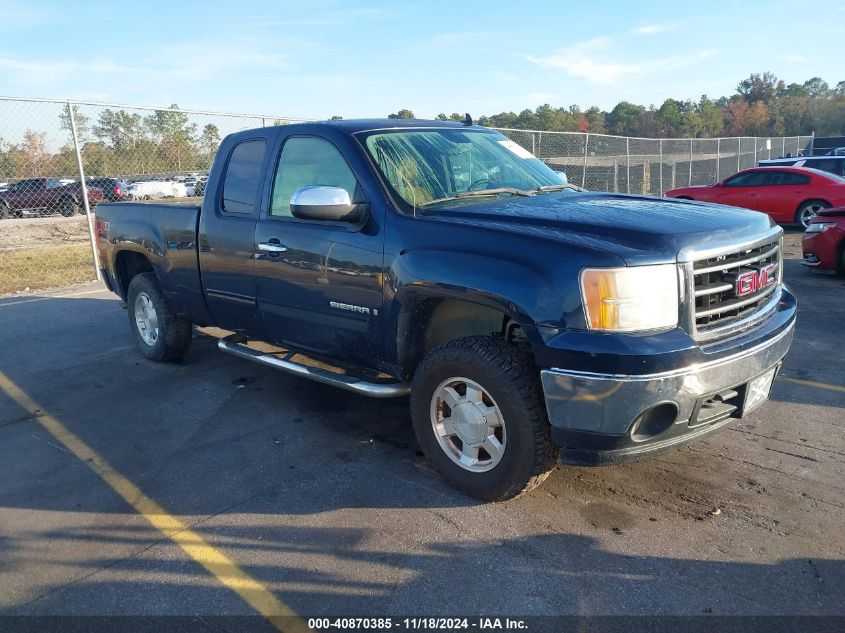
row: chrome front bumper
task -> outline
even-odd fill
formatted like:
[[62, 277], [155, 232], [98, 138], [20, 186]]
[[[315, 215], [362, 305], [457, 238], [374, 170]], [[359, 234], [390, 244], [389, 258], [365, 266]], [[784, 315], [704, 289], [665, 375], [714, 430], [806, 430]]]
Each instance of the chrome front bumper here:
[[[690, 424], [704, 397], [743, 385], [753, 378], [778, 365], [787, 353], [794, 336], [794, 317], [789, 326], [774, 337], [737, 354], [667, 372], [639, 375], [620, 375], [553, 369], [540, 371], [552, 431], [562, 448], [622, 450], [626, 453], [650, 452], [651, 445], [666, 443], [675, 445], [705, 434], [705, 429]], [[674, 409], [674, 420], [669, 429], [646, 441], [631, 439], [632, 426], [644, 413], [664, 404], [662, 411]], [[724, 426], [722, 421], [713, 427]]]

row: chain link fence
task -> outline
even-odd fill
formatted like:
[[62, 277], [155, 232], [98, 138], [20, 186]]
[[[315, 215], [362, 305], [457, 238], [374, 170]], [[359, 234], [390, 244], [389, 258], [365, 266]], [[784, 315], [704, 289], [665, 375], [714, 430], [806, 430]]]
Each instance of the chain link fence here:
[[[0, 97], [0, 296], [94, 280], [98, 275], [94, 245], [93, 213], [100, 202], [167, 198], [176, 201], [202, 196], [207, 175], [221, 138], [240, 130], [306, 120], [280, 116], [223, 113], [84, 102]], [[659, 194], [674, 187], [709, 183], [756, 164], [759, 159], [803, 152], [812, 137], [696, 139], [642, 139], [603, 135], [503, 129], [499, 130], [555, 169], [566, 173], [569, 181], [595, 191]]]
[[220, 140], [230, 133], [251, 128], [284, 124], [301, 120], [269, 115], [234, 114], [136, 106], [35, 99], [0, 98], [0, 296], [97, 279], [96, 251], [93, 247], [93, 214], [98, 203], [131, 200], [171, 199], [175, 202], [202, 195], [207, 174]]
[[553, 169], [566, 173], [568, 181], [589, 190], [638, 194], [660, 195], [667, 190], [693, 185], [711, 184], [741, 170], [756, 166], [758, 161], [787, 155], [810, 154], [813, 136], [773, 137], [764, 138], [742, 137], [707, 139], [654, 139], [614, 136], [599, 134], [500, 129], [501, 132], [542, 160]]

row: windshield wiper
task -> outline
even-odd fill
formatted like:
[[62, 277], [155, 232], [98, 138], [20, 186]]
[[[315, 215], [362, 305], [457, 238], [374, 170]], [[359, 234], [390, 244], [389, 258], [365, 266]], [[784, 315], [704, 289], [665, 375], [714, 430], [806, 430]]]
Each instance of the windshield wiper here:
[[467, 191], [458, 193], [454, 195], [433, 200], [417, 205], [419, 208], [438, 203], [470, 198], [490, 196], [495, 196], [503, 194], [510, 194], [516, 196], [529, 197], [535, 194], [534, 192], [508, 187], [497, 188], [475, 191]]
[[559, 184], [536, 187], [535, 192], [551, 192], [565, 190], [582, 191], [584, 190], [577, 186], [570, 183], [564, 184]]

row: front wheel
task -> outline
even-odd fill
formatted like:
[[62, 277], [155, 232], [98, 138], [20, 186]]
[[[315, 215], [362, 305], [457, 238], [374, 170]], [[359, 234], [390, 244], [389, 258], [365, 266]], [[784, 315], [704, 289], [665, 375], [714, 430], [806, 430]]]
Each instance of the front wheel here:
[[539, 485], [553, 469], [557, 455], [552, 439], [537, 369], [530, 355], [510, 344], [489, 337], [475, 336], [455, 340], [430, 352], [421, 363], [414, 377], [411, 394], [412, 423], [419, 444], [438, 472], [451, 483], [471, 496], [487, 501], [498, 501], [513, 498]]
[[173, 361], [181, 359], [186, 355], [190, 345], [192, 336], [191, 322], [174, 314], [164, 297], [154, 273], [144, 273], [135, 276], [130, 283], [127, 294], [127, 305], [131, 335], [138, 350], [147, 358], [157, 361]]
[[818, 200], [804, 202], [796, 212], [796, 223], [801, 225], [804, 230], [807, 229], [812, 218], [822, 210], [830, 208], [830, 204], [824, 201]]

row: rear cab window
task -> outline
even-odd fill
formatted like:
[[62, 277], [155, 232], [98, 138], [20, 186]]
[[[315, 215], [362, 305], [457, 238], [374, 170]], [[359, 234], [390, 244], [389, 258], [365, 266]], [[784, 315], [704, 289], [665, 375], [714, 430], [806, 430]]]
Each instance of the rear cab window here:
[[258, 207], [258, 199], [263, 178], [262, 168], [266, 149], [266, 141], [262, 139], [251, 139], [239, 142], [233, 149], [230, 155], [223, 181], [221, 209], [225, 213], [243, 215], [255, 215]]

